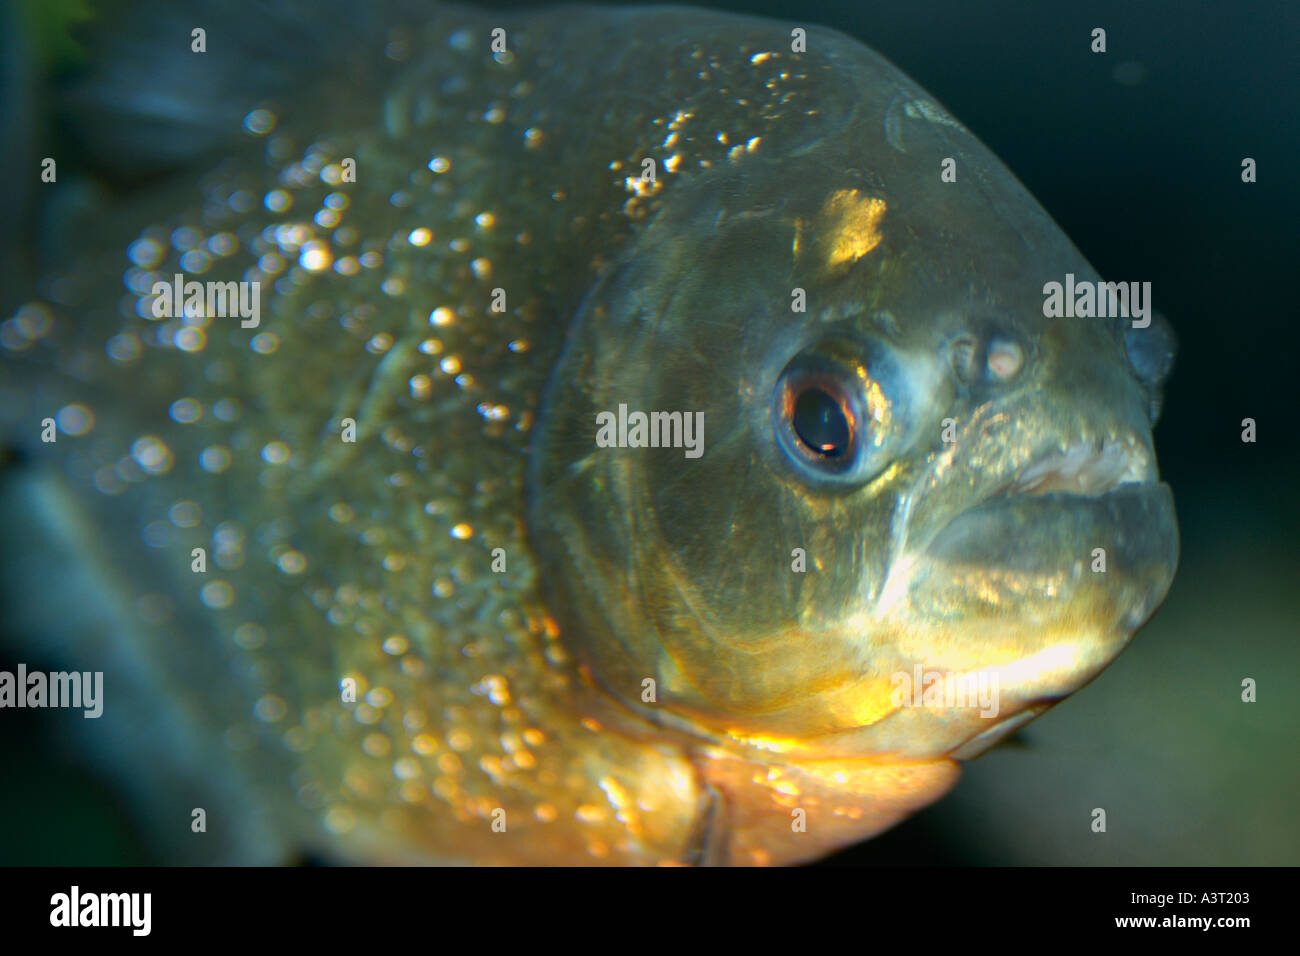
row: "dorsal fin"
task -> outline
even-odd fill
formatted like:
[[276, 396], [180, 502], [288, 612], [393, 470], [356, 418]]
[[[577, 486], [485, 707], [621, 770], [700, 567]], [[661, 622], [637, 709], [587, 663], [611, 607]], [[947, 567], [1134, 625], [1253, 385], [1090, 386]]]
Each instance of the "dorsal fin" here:
[[[321, 111], [344, 106], [348, 98], [363, 96], [384, 78], [375, 53], [403, 23], [418, 23], [429, 16], [433, 5], [412, 0], [389, 0], [345, 5], [324, 0], [262, 0], [234, 5], [208, 0], [179, 4], [156, 0], [127, 4], [114, 0], [96, 5], [97, 18], [74, 29], [73, 34], [86, 52], [86, 66], [61, 79], [57, 94], [61, 132], [93, 161], [99, 175], [119, 182], [150, 178], [220, 152], [239, 140], [243, 118], [252, 110], [292, 96], [300, 110], [304, 98]], [[195, 30], [202, 29], [204, 52], [196, 52]]]

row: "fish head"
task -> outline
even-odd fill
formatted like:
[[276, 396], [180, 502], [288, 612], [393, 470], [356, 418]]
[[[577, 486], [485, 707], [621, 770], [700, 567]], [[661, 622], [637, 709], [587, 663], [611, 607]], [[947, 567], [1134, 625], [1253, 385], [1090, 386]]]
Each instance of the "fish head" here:
[[[916, 89], [864, 82], [815, 138], [700, 172], [674, 192], [587, 296], [550, 385], [533, 452], [530, 527], [564, 639], [610, 695], [654, 725], [681, 731], [748, 762], [784, 766], [917, 766], [972, 757], [1091, 680], [1117, 655], [1163, 599], [1176, 569], [1178, 538], [1170, 489], [1158, 480], [1151, 428], [1174, 345], [1168, 322], [1045, 316], [1045, 283], [1101, 279], [1019, 182], [970, 134]], [[597, 422], [618, 417], [623, 410], [703, 416], [698, 458], [682, 447], [601, 447]], [[956, 180], [944, 179], [945, 159], [955, 160]]]

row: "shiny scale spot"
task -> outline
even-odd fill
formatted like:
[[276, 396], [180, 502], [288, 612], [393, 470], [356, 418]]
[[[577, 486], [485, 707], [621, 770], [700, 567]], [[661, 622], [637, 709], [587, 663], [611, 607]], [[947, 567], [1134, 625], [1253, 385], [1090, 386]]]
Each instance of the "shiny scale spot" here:
[[218, 580], [207, 583], [200, 589], [200, 601], [207, 607], [213, 609], [223, 609], [229, 607], [234, 601], [234, 592], [232, 586], [227, 582]]
[[201, 507], [194, 501], [186, 500], [175, 503], [168, 511], [168, 519], [175, 526], [179, 528], [190, 528], [199, 524], [202, 517]]
[[275, 723], [283, 719], [287, 711], [287, 707], [283, 699], [275, 695], [265, 695], [256, 702], [254, 709], [254, 713], [258, 720], [267, 723]]
[[332, 264], [332, 255], [327, 245], [320, 241], [310, 241], [303, 246], [299, 258], [299, 265], [311, 272], [319, 272], [329, 269]]
[[204, 350], [207, 344], [207, 337], [204, 329], [187, 326], [177, 330], [173, 338], [173, 345], [181, 351], [188, 353], [196, 353]]
[[295, 550], [289, 550], [280, 555], [276, 562], [278, 569], [288, 575], [297, 575], [306, 570], [307, 564], [306, 558], [302, 553]]
[[57, 429], [68, 436], [79, 437], [88, 433], [93, 429], [95, 422], [95, 415], [85, 404], [75, 403], [66, 406], [59, 410], [55, 417]]
[[281, 189], [277, 189], [267, 193], [263, 201], [265, 208], [269, 211], [277, 213], [286, 211], [292, 206], [292, 198], [289, 193]]
[[273, 130], [277, 122], [277, 116], [272, 112], [265, 109], [255, 109], [247, 114], [244, 118], [243, 123], [245, 130], [254, 135], [261, 136]]
[[274, 441], [265, 445], [261, 451], [261, 456], [267, 464], [278, 465], [283, 464], [289, 460], [290, 455], [290, 451], [287, 445], [281, 441]]
[[132, 444], [131, 451], [131, 457], [147, 475], [159, 475], [167, 473], [172, 467], [174, 460], [171, 450], [159, 437], [149, 435], [141, 437]]
[[214, 474], [221, 474], [229, 468], [231, 461], [230, 450], [224, 446], [214, 445], [203, 449], [199, 456], [201, 468], [205, 471]]

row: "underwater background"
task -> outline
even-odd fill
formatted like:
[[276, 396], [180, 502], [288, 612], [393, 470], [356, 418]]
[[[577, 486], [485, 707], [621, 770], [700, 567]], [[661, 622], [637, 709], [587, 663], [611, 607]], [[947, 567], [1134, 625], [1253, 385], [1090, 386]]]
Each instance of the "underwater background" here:
[[[1181, 566], [1165, 604], [1126, 652], [1091, 685], [967, 768], [954, 793], [884, 835], [831, 857], [829, 863], [1300, 865], [1300, 747], [1300, 515], [1296, 424], [1300, 309], [1296, 287], [1300, 193], [1295, 164], [1300, 152], [1300, 9], [1288, 2], [1088, 2], [1076, 10], [1030, 0], [776, 3], [735, 1], [705, 6], [838, 28], [879, 51], [926, 89], [1007, 164], [1105, 278], [1152, 282], [1155, 305], [1176, 328], [1181, 346], [1155, 436], [1161, 476], [1174, 489], [1182, 541]], [[0, 864], [101, 864], [153, 862], [129, 816], [106, 781], [90, 776], [61, 738], [61, 726], [78, 713], [7, 710], [0, 723]], [[94, 17], [101, 3], [6, 2], [0, 8], [0, 130], [6, 138], [0, 168], [7, 183], [31, 174], [20, 163], [63, 135], [53, 98], [24, 115], [21, 60], [73, 79], [84, 66], [67, 24]], [[23, 242], [23, 190], [7, 190], [0, 203], [6, 245]], [[147, 183], [106, 176], [107, 188], [127, 199]], [[346, 24], [351, 5], [321, 2], [321, 16]], [[1090, 52], [1091, 30], [1106, 29], [1107, 53]], [[1095, 806], [1107, 809], [1107, 833], [1089, 829]], [[1244, 157], [1257, 161], [1258, 182], [1241, 182]], [[1258, 702], [1240, 701], [1245, 678], [1258, 682]], [[1244, 418], [1256, 420], [1258, 441], [1242, 442]], [[126, 27], [131, 3], [110, 5]], [[95, 175], [95, 156], [82, 156], [80, 172]], [[11, 258], [3, 281], [20, 281]], [[29, 667], [54, 666], [23, 653]]]

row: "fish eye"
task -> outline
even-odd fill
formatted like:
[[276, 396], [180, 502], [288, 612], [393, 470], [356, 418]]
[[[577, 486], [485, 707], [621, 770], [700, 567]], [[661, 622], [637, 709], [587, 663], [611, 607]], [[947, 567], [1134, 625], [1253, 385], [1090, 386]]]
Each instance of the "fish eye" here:
[[898, 415], [885, 384], [874, 375], [868, 362], [854, 355], [851, 349], [819, 347], [799, 353], [788, 363], [778, 379], [773, 398], [772, 417], [778, 443], [786, 458], [809, 481], [864, 482], [880, 470], [889, 453]]
[[836, 398], [822, 388], [815, 385], [803, 389], [795, 399], [792, 420], [793, 429], [805, 448], [813, 453], [833, 458], [841, 456], [847, 452], [852, 438], [849, 416], [842, 400]]

